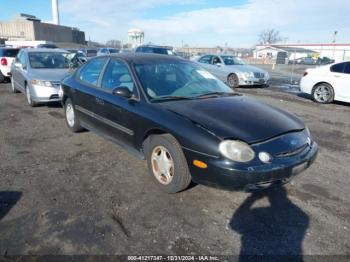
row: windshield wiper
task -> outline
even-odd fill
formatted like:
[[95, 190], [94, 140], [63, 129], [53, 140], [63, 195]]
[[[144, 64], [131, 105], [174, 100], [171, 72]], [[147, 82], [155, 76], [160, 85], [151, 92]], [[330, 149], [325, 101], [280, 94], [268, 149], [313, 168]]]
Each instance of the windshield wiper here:
[[176, 100], [188, 100], [192, 99], [191, 97], [179, 96], [161, 96], [163, 97], [160, 97], [156, 98], [150, 100], [153, 102], [163, 101]]
[[195, 96], [195, 98], [211, 97], [215, 96], [218, 97], [216, 96], [221, 96], [226, 95], [224, 96], [238, 95], [235, 93], [221, 92], [217, 92], [217, 91], [215, 92], [210, 92], [198, 95], [199, 96]]

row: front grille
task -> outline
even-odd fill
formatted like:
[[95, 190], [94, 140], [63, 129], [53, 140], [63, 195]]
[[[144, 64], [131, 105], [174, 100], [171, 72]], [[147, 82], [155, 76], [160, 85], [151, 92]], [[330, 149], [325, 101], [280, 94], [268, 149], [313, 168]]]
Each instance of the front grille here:
[[264, 73], [256, 72], [254, 72], [254, 77], [257, 78], [264, 78]]
[[281, 158], [293, 156], [298, 154], [305, 150], [308, 146], [309, 148], [309, 144], [308, 143], [304, 145], [295, 149], [288, 151], [276, 154], [276, 157]]

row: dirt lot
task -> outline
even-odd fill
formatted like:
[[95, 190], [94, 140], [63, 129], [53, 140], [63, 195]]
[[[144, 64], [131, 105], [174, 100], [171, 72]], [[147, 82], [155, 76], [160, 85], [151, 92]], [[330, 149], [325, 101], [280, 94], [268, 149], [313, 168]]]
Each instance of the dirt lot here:
[[89, 132], [73, 134], [65, 126], [63, 112], [59, 105], [43, 106], [32, 108], [26, 105], [25, 98], [22, 94], [11, 94], [9, 84], [0, 84], [0, 254], [175, 254], [350, 254], [350, 105], [342, 104], [318, 105], [306, 98], [269, 89], [240, 89], [239, 91], [294, 113], [304, 119], [320, 147], [319, 156], [313, 166], [285, 187], [254, 194], [239, 192], [229, 192], [198, 185], [178, 194], [168, 195], [159, 191], [148, 176], [145, 162], [135, 159], [119, 147]]

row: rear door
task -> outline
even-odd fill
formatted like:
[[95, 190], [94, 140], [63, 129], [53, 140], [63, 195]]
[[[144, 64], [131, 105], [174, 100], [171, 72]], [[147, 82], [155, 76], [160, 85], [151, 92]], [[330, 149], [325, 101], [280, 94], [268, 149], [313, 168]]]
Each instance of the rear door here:
[[85, 124], [90, 129], [101, 129], [101, 123], [98, 119], [98, 107], [96, 106], [99, 101], [99, 93], [103, 92], [99, 88], [100, 77], [103, 70], [109, 59], [106, 57], [101, 57], [92, 59], [79, 70], [76, 75], [76, 81], [77, 85], [71, 91], [71, 97], [75, 106], [76, 111], [80, 118]]
[[346, 99], [346, 100], [350, 98], [349, 92], [350, 82], [350, 74], [345, 72], [349, 70], [349, 64], [350, 62], [342, 62], [344, 63], [339, 63], [334, 65], [330, 67], [331, 74], [330, 75], [331, 85], [333, 86], [335, 93], [335, 99], [338, 100], [342, 100]]

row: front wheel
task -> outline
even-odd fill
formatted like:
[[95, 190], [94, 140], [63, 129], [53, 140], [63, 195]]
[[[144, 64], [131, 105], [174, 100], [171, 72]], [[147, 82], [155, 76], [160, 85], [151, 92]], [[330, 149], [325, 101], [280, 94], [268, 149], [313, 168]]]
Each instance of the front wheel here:
[[83, 129], [80, 124], [79, 118], [77, 116], [75, 112], [75, 108], [73, 103], [71, 99], [69, 97], [65, 102], [65, 107], [64, 105], [65, 113], [65, 117], [66, 123], [70, 130], [74, 132], [79, 132], [83, 130]]
[[326, 83], [322, 83], [315, 86], [312, 91], [312, 97], [315, 102], [324, 104], [331, 103], [333, 102], [334, 98], [334, 90], [332, 86]]
[[161, 135], [156, 135], [149, 137], [145, 144], [145, 153], [147, 158], [149, 173], [158, 186], [165, 192], [170, 193], [175, 193], [186, 189], [189, 185], [191, 181], [191, 176], [188, 167], [187, 162], [180, 145], [172, 135], [168, 134]]
[[26, 96], [28, 104], [32, 107], [33, 107], [37, 106], [37, 103], [33, 101], [30, 90], [31, 89], [27, 86], [26, 85], [25, 90]]
[[233, 73], [229, 75], [227, 81], [228, 84], [230, 88], [235, 88], [239, 87], [239, 79], [237, 75]]
[[16, 89], [13, 77], [11, 77], [11, 82], [12, 92], [14, 93], [18, 93], [20, 92]]

